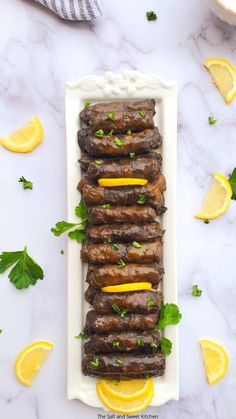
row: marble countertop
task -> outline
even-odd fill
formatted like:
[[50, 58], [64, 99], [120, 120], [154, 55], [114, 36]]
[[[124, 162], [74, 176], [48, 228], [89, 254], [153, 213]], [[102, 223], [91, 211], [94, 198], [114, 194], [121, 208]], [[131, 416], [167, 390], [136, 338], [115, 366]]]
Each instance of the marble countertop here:
[[[67, 80], [73, 81], [88, 74], [101, 74], [108, 70], [119, 72], [125, 69], [137, 69], [145, 73], [156, 73], [168, 80], [176, 80], [178, 84], [178, 263], [179, 304], [184, 317], [180, 326], [180, 401], [169, 403], [157, 409], [149, 407], [144, 414], [158, 415], [159, 419], [236, 419], [236, 319], [235, 312], [236, 290], [236, 271], [234, 266], [236, 239], [236, 202], [232, 203], [226, 215], [208, 225], [193, 218], [214, 172], [230, 173], [236, 164], [235, 114], [236, 102], [227, 107], [202, 64], [204, 59], [215, 56], [228, 58], [236, 65], [236, 29], [221, 22], [211, 14], [207, 1], [167, 0], [158, 3], [154, 0], [143, 2], [135, 0], [103, 0], [104, 16], [91, 23], [66, 23], [30, 0], [0, 0], [0, 116], [1, 122], [0, 137], [29, 120], [33, 114], [39, 114], [45, 129], [45, 142], [32, 153], [27, 155], [13, 154], [2, 148], [0, 152], [0, 217], [1, 221], [0, 250], [19, 250], [27, 243], [31, 255], [45, 268], [45, 280], [25, 291], [18, 291], [10, 284], [6, 275], [1, 275], [0, 310], [0, 326], [3, 330], [0, 340], [0, 419], [73, 419], [98, 418], [98, 414], [103, 412], [84, 405], [78, 401], [67, 401], [66, 393], [66, 254], [60, 255], [60, 248], [66, 249], [66, 238], [55, 238], [49, 230], [58, 220], [66, 218], [66, 181], [64, 103], [64, 85]], [[51, 340], [56, 346], [31, 389], [25, 388], [16, 381], [13, 369], [14, 361], [21, 348], [38, 339]], [[230, 367], [227, 377], [216, 385], [210, 386], [206, 383], [198, 341], [202, 338], [209, 338], [224, 344], [230, 354]], [[34, 190], [24, 192], [17, 180], [23, 175], [34, 181]], [[191, 297], [191, 285], [197, 283], [204, 290], [201, 298]], [[148, 22], [145, 16], [146, 10], [155, 10], [159, 16], [157, 22]], [[215, 126], [208, 125], [208, 115], [214, 115], [218, 120]]]

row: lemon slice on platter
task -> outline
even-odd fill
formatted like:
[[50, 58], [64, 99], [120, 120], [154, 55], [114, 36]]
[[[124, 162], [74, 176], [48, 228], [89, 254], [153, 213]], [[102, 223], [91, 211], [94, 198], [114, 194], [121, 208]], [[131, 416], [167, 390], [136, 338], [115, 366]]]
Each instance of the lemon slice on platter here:
[[149, 393], [153, 391], [153, 381], [150, 377], [149, 379], [142, 379], [126, 381], [122, 380], [116, 383], [114, 380], [107, 380], [99, 379], [98, 384], [101, 388], [103, 393], [108, 397], [115, 397], [120, 400], [129, 401], [136, 400], [139, 398], [147, 397]]
[[149, 182], [148, 181], [147, 179], [135, 178], [100, 178], [102, 179], [98, 179], [98, 182], [99, 186], [108, 187], [128, 186], [131, 185], [145, 185]]
[[21, 153], [26, 153], [32, 151], [36, 146], [42, 142], [44, 134], [42, 125], [38, 117], [34, 116], [25, 126], [18, 129], [12, 133], [7, 136], [0, 139], [0, 144], [9, 150], [14, 152]]
[[[153, 385], [149, 387], [147, 394], [142, 396], [138, 395], [131, 399], [122, 399], [114, 395], [108, 394], [105, 393], [99, 381], [97, 384], [97, 392], [98, 396], [102, 402], [108, 409], [117, 413], [126, 414], [132, 414], [137, 413], [146, 409], [150, 403], [153, 397], [154, 393], [154, 389]], [[132, 387], [132, 381], [128, 381], [126, 386], [126, 390], [128, 388], [128, 384]], [[136, 388], [136, 383], [135, 386]], [[130, 395], [130, 390], [129, 393]]]
[[227, 104], [230, 104], [236, 95], [236, 70], [229, 61], [221, 58], [212, 58], [205, 61], [204, 64], [209, 71], [213, 79], [213, 81], [216, 85], [224, 98]]
[[221, 379], [226, 375], [228, 369], [229, 359], [227, 354], [224, 348], [220, 345], [212, 341], [206, 340], [202, 340], [199, 342], [201, 347], [207, 379], [209, 384], [213, 384], [217, 382]]
[[152, 284], [147, 282], [140, 282], [136, 283], [128, 283], [119, 285], [107, 286], [100, 289], [104, 292], [114, 293], [112, 292], [125, 292], [132, 291], [145, 290], [149, 290], [152, 288]]
[[222, 174], [216, 173], [214, 176], [212, 184], [209, 190], [205, 199], [202, 207], [198, 213], [195, 217], [204, 220], [210, 220], [218, 217], [226, 212], [229, 206], [232, 195], [232, 189], [229, 182]]
[[40, 368], [43, 363], [48, 355], [49, 351], [53, 348], [53, 344], [49, 342], [44, 341], [40, 341], [32, 344], [24, 349], [19, 355], [15, 363], [15, 371], [17, 379], [25, 386], [32, 386], [32, 383]]

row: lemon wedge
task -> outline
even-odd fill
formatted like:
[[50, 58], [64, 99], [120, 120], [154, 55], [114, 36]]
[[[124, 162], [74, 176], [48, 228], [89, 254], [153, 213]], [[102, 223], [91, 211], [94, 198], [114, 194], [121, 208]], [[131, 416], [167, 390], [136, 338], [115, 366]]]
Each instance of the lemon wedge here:
[[201, 219], [206, 220], [210, 220], [216, 218], [225, 213], [229, 206], [232, 195], [232, 190], [229, 181], [222, 175], [217, 172], [214, 176], [212, 184], [209, 190], [205, 199], [202, 207], [199, 212], [195, 217]]
[[223, 96], [227, 104], [230, 104], [236, 95], [236, 70], [229, 61], [221, 58], [212, 58], [205, 61], [204, 64], [209, 71], [213, 79], [213, 81], [216, 85]]
[[[153, 397], [154, 393], [154, 389], [153, 385], [151, 385], [146, 395], [138, 396], [131, 399], [122, 399], [114, 395], [108, 394], [105, 393], [100, 383], [98, 382], [96, 387], [98, 396], [103, 403], [108, 409], [117, 413], [126, 414], [132, 414], [137, 413], [146, 409], [150, 403]], [[132, 381], [128, 381], [126, 387], [127, 390], [129, 384], [131, 387], [132, 392]], [[130, 390], [129, 393], [130, 395]]]
[[32, 386], [32, 383], [39, 369], [45, 360], [49, 352], [53, 348], [53, 344], [45, 341], [40, 341], [32, 344], [24, 349], [19, 355], [15, 363], [15, 371], [17, 379], [25, 386]]
[[108, 187], [128, 186], [131, 185], [145, 185], [149, 182], [148, 181], [147, 179], [135, 178], [100, 178], [102, 179], [98, 179], [98, 182], [99, 186]]
[[120, 400], [129, 401], [136, 400], [148, 396], [149, 393], [153, 391], [153, 381], [150, 377], [149, 379], [143, 379], [126, 381], [122, 380], [118, 382], [111, 380], [107, 380], [99, 379], [98, 384], [101, 388], [103, 393], [108, 397], [114, 397]]
[[0, 138], [0, 143], [6, 148], [11, 151], [21, 153], [26, 153], [32, 151], [38, 144], [42, 142], [44, 134], [43, 133], [43, 128], [41, 123], [38, 117], [34, 116], [25, 126], [18, 129], [16, 131], [1, 139]]
[[207, 379], [209, 384], [213, 384], [217, 382], [221, 379], [226, 375], [228, 369], [229, 359], [227, 354], [224, 348], [220, 345], [212, 341], [206, 340], [202, 340], [199, 342], [201, 347]]
[[104, 292], [114, 293], [112, 292], [125, 292], [132, 291], [145, 290], [149, 290], [152, 288], [152, 284], [147, 282], [141, 282], [137, 283], [128, 283], [119, 285], [107, 286], [100, 289]]

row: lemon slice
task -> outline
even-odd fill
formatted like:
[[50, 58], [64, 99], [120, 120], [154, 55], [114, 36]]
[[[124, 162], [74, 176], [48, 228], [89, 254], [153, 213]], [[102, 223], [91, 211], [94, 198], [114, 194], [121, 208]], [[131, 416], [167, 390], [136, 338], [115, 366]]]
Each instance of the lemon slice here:
[[39, 119], [37, 116], [34, 116], [25, 126], [18, 129], [16, 131], [1, 139], [0, 138], [0, 143], [6, 148], [11, 151], [21, 153], [26, 153], [32, 151], [38, 144], [42, 142], [43, 138], [43, 128]]
[[202, 340], [199, 342], [201, 347], [207, 379], [209, 384], [213, 384], [223, 378], [227, 372], [228, 368], [229, 360], [228, 356], [224, 348], [220, 345], [212, 341], [206, 340]]
[[207, 220], [213, 219], [225, 213], [229, 206], [232, 195], [232, 190], [229, 182], [222, 174], [216, 173], [213, 178], [213, 182], [204, 201], [203, 205], [199, 212], [195, 217], [200, 219]]
[[[146, 409], [150, 403], [152, 399], [154, 394], [154, 390], [153, 385], [150, 389], [147, 395], [146, 396], [138, 397], [132, 400], [123, 400], [114, 396], [109, 395], [109, 396], [104, 393], [100, 384], [98, 382], [97, 385], [97, 392], [98, 396], [103, 403], [108, 409], [117, 413], [126, 414], [132, 414], [137, 413]], [[130, 383], [132, 382], [127, 382]]]
[[32, 386], [32, 383], [38, 371], [42, 364], [45, 360], [49, 352], [53, 348], [53, 344], [45, 341], [40, 341], [32, 344], [24, 349], [19, 355], [15, 363], [15, 371], [17, 379], [25, 386]]
[[234, 98], [236, 94], [236, 70], [229, 61], [219, 58], [212, 58], [205, 61], [204, 64], [209, 71], [213, 79], [213, 81], [216, 85], [223, 96], [227, 104], [230, 104]]
[[115, 397], [120, 400], [129, 401], [136, 400], [139, 398], [147, 397], [149, 393], [153, 391], [153, 381], [150, 377], [149, 379], [145, 379], [125, 381], [122, 380], [117, 383], [111, 380], [99, 380], [98, 383], [101, 387], [102, 391], [108, 398]]
[[149, 182], [148, 181], [147, 179], [135, 178], [100, 178], [102, 179], [98, 179], [98, 182], [99, 186], [108, 187], [128, 186], [131, 185], [145, 185]]
[[132, 291], [145, 290], [149, 290], [152, 288], [152, 284], [147, 282], [141, 282], [137, 283], [129, 283], [118, 285], [111, 286], [107, 286], [100, 289], [104, 292], [108, 292], [110, 293], [117, 292], [125, 292]]

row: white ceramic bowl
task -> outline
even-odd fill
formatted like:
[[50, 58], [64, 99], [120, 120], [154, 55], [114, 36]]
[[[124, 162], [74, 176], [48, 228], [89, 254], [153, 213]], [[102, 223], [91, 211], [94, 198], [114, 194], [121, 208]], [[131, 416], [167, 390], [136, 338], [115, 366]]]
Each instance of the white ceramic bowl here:
[[236, 25], [236, 0], [210, 0], [211, 4], [211, 8], [214, 14], [222, 20], [226, 22], [231, 25]]

